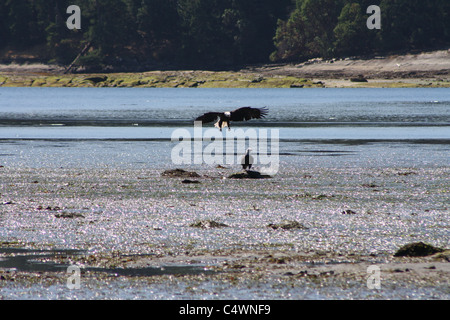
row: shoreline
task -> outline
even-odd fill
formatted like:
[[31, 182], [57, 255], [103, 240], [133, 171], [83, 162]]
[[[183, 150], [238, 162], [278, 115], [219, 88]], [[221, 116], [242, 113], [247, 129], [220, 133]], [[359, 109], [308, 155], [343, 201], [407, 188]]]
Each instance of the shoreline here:
[[0, 87], [123, 87], [158, 88], [325, 88], [419, 88], [423, 87], [450, 88], [450, 50], [441, 50], [427, 53], [376, 57], [369, 59], [352, 58], [327, 60], [319, 59], [312, 59], [306, 62], [298, 64], [285, 64], [252, 66], [236, 71], [179, 70], [175, 71], [163, 71], [159, 70], [143, 72], [103, 73], [86, 73], [64, 74], [64, 68], [60, 66], [40, 64], [19, 64], [0, 65]]
[[259, 73], [248, 72], [208, 71], [153, 71], [140, 73], [82, 74], [64, 75], [20, 74], [0, 72], [0, 87], [88, 87], [147, 88], [299, 88], [423, 88], [450, 88], [450, 80], [445, 80], [437, 77], [417, 78], [360, 78], [344, 78], [340, 79], [332, 78], [324, 78], [315, 76], [311, 78], [282, 75], [263, 75]]

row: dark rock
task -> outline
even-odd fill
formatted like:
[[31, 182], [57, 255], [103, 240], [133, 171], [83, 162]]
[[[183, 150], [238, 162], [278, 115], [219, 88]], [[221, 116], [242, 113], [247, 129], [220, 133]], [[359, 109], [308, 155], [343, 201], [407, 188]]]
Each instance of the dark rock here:
[[298, 229], [310, 229], [308, 228], [302, 224], [296, 221], [292, 221], [288, 220], [290, 221], [284, 221], [280, 223], [276, 224], [271, 223], [266, 227], [269, 227], [276, 230], [280, 228], [285, 230]]
[[96, 83], [103, 82], [107, 80], [107, 76], [91, 76], [93, 77], [88, 77], [83, 80], [88, 81], [90, 81], [96, 84]]
[[398, 172], [397, 175], [402, 176], [416, 175], [417, 173], [418, 172], [410, 171], [407, 171], [403, 172]]
[[230, 179], [258, 179], [271, 178], [271, 176], [262, 174], [261, 173], [256, 171], [251, 171], [249, 170], [245, 172], [235, 173], [227, 177]]
[[259, 76], [251, 80], [251, 83], [259, 83], [263, 81], [264, 79], [264, 77], [263, 76]]
[[375, 184], [371, 183], [373, 184], [362, 184], [363, 187], [370, 188], [378, 188], [379, 186]]
[[348, 209], [341, 212], [343, 214], [356, 214], [356, 212], [352, 210]]
[[368, 82], [368, 80], [362, 75], [358, 75], [358, 77], [351, 78], [350, 81], [353, 82]]
[[53, 215], [57, 218], [84, 218], [84, 216], [83, 215], [79, 213], [63, 212], [62, 213]]
[[196, 180], [192, 180], [186, 179], [181, 182], [184, 184], [200, 184], [200, 181]]
[[426, 244], [422, 242], [417, 242], [419, 243], [413, 243], [402, 246], [394, 255], [396, 257], [401, 257], [405, 256], [414, 257], [420, 257], [427, 256], [442, 252], [445, 250], [443, 249], [434, 247], [430, 245]]
[[182, 169], [175, 169], [171, 170], [167, 170], [162, 173], [162, 176], [175, 177], [186, 177], [184, 178], [193, 177], [200, 177], [200, 175], [195, 172], [192, 172], [186, 171]]
[[278, 258], [272, 257], [268, 259], [268, 262], [278, 264], [286, 264], [286, 259], [284, 258]]
[[228, 225], [211, 220], [203, 220], [191, 224], [188, 226], [193, 227], [202, 228], [206, 229], [213, 228], [230, 227]]

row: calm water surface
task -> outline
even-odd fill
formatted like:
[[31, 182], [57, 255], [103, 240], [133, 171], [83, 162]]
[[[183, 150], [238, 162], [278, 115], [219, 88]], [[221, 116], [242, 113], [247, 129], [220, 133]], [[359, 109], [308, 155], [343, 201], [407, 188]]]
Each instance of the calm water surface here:
[[99, 166], [160, 167], [171, 161], [169, 150], [175, 146], [170, 137], [176, 128], [184, 128], [192, 132], [193, 119], [204, 112], [233, 110], [242, 106], [269, 107], [269, 113], [266, 119], [232, 124], [235, 128], [278, 129], [280, 140], [280, 162], [289, 165], [312, 166], [398, 166], [447, 165], [450, 138], [450, 89], [229, 89], [148, 89], [126, 88], [0, 88], [0, 164], [11, 166], [30, 167], [95, 167]]

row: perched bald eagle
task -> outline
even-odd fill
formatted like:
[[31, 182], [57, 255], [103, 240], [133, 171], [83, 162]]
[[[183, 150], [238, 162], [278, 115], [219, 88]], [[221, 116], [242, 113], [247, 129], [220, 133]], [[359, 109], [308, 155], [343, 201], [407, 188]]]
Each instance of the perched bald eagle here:
[[245, 121], [253, 119], [260, 119], [265, 117], [268, 112], [267, 108], [261, 108], [243, 107], [233, 111], [227, 112], [208, 112], [196, 118], [195, 121], [201, 121], [202, 124], [207, 123], [217, 120], [219, 120], [213, 125], [221, 130], [227, 125], [230, 131], [230, 121]]
[[242, 157], [241, 162], [242, 166], [244, 170], [250, 170], [254, 161], [253, 157], [250, 154], [251, 148], [249, 148], [246, 150], [246, 154]]

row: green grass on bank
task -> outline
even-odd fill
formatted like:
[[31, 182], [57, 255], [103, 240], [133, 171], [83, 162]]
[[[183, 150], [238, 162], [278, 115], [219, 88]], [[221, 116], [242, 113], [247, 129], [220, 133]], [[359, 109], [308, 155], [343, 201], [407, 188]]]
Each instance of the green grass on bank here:
[[[153, 88], [311, 88], [327, 86], [326, 81], [318, 81], [290, 76], [268, 76], [254, 73], [238, 72], [189, 71], [151, 71], [153, 72], [134, 73], [88, 74], [63, 74], [59, 75], [39, 74], [0, 74], [0, 87], [130, 87]], [[393, 81], [382, 81], [352, 82], [348, 80], [342, 82], [336, 86], [353, 87], [450, 87], [450, 82], [442, 80], [425, 81], [419, 81], [412, 79]]]

